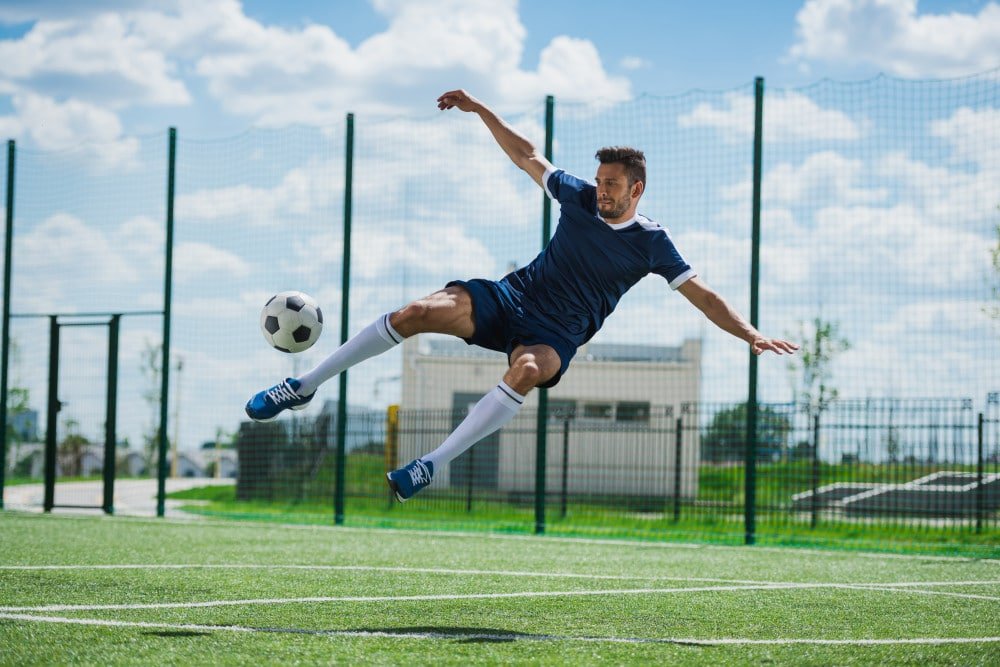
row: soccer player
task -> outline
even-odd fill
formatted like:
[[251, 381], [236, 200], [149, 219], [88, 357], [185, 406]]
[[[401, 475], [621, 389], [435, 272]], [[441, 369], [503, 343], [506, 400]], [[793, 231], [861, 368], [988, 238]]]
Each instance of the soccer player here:
[[476, 113], [514, 164], [526, 172], [561, 208], [557, 229], [549, 244], [528, 264], [497, 281], [482, 279], [450, 282], [441, 290], [381, 316], [302, 377], [288, 379], [251, 397], [245, 410], [254, 421], [270, 421], [286, 408], [306, 408], [321, 384], [359, 362], [389, 350], [411, 335], [427, 332], [455, 335], [472, 344], [507, 353], [509, 366], [501, 381], [473, 407], [467, 416], [435, 450], [386, 475], [398, 501], [404, 501], [432, 482], [434, 472], [484, 437], [501, 428], [517, 414], [531, 388], [554, 386], [566, 371], [577, 349], [595, 334], [626, 291], [650, 272], [660, 275], [721, 329], [748, 343], [752, 352], [793, 353], [798, 344], [764, 336], [700, 279], [679, 253], [665, 228], [635, 211], [647, 183], [643, 152], [623, 147], [602, 148], [595, 154], [599, 164], [593, 184], [554, 167], [536, 148], [488, 107], [462, 89], [441, 94], [437, 107]]

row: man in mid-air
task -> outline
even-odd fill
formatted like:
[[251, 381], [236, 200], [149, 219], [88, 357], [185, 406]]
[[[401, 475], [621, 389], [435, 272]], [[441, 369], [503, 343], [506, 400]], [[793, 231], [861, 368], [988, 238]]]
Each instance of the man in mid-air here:
[[645, 157], [641, 151], [625, 147], [602, 148], [595, 153], [599, 163], [593, 184], [554, 167], [532, 144], [479, 100], [460, 89], [439, 96], [438, 108], [477, 113], [506, 155], [562, 207], [557, 227], [549, 244], [527, 265], [497, 280], [480, 279], [451, 281], [441, 290], [378, 318], [300, 378], [290, 378], [250, 398], [245, 410], [256, 421], [270, 421], [286, 408], [301, 409], [308, 405], [320, 385], [357, 363], [387, 351], [411, 335], [430, 332], [454, 335], [472, 344], [507, 353], [509, 368], [499, 383], [479, 401], [439, 447], [386, 476], [398, 500], [403, 502], [431, 483], [435, 472], [481, 439], [508, 423], [518, 412], [531, 388], [554, 386], [565, 372], [578, 348], [593, 337], [626, 291], [651, 272], [662, 276], [719, 328], [748, 343], [752, 352], [794, 353], [798, 344], [764, 336], [707, 285], [683, 259], [665, 228], [635, 211], [646, 185]]

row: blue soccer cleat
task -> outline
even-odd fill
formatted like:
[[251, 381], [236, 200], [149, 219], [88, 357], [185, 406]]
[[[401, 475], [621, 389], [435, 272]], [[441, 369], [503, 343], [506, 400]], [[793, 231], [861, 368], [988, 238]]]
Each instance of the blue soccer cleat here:
[[433, 463], [416, 459], [400, 469], [386, 473], [388, 483], [399, 502], [404, 502], [426, 486], [430, 484], [433, 474]]
[[274, 420], [284, 409], [302, 410], [309, 405], [315, 393], [303, 397], [296, 393], [301, 383], [295, 378], [288, 378], [282, 382], [253, 396], [245, 406], [246, 414], [253, 420], [259, 422], [266, 422]]

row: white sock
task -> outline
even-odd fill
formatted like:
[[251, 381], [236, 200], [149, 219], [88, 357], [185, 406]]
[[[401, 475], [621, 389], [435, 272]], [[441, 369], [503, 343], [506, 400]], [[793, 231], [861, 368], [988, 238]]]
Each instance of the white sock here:
[[526, 397], [519, 394], [502, 381], [476, 404], [465, 418], [436, 450], [420, 458], [432, 463], [436, 472], [443, 465], [453, 460], [481, 439], [498, 430], [512, 419], [517, 414]]
[[355, 336], [351, 338], [315, 367], [298, 378], [300, 386], [297, 392], [300, 396], [307, 396], [315, 392], [321, 384], [354, 365], [371, 357], [384, 353], [402, 341], [403, 337], [395, 331], [389, 321], [389, 312], [378, 318]]

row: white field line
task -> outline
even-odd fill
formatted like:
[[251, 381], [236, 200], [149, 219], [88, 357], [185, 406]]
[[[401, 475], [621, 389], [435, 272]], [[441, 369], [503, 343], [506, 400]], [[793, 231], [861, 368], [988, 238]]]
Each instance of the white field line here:
[[395, 632], [391, 631], [321, 630], [266, 628], [239, 626], [157, 623], [151, 622], [74, 618], [7, 613], [0, 613], [0, 619], [36, 622], [108, 627], [156, 629], [176, 631], [209, 632], [224, 631], [250, 633], [281, 633], [313, 635], [331, 637], [451, 640], [456, 641], [480, 640], [491, 641], [574, 641], [598, 643], [643, 643], [701, 645], [793, 645], [797, 644], [830, 645], [894, 645], [999, 643], [1000, 637], [933, 637], [870, 639], [781, 638], [771, 639], [729, 638], [700, 639], [696, 638], [663, 638], [568, 636], [510, 633]]
[[[756, 586], [792, 586], [797, 582], [779, 582], [750, 579], [721, 579], [713, 577], [671, 577], [659, 575], [596, 574], [577, 572], [529, 572], [514, 570], [476, 570], [430, 567], [407, 567], [372, 565], [332, 565], [233, 563], [124, 563], [118, 564], [64, 565], [0, 565], [0, 571], [125, 570], [189, 570], [193, 569], [212, 570], [230, 569], [261, 570], [290, 570], [346, 572], [388, 572], [406, 574], [440, 574], [452, 576], [486, 576], [567, 579], [588, 579], [600, 581], [674, 581], [729, 584], [744, 584]], [[883, 582], [829, 583], [820, 585], [848, 588], [889, 591], [901, 587], [948, 586], [975, 586], [1000, 585], [1000, 580], [974, 580], [970, 581], [915, 581]], [[923, 591], [928, 595], [946, 595], [986, 600], [996, 600], [1000, 599], [989, 596], [933, 591]]]
[[380, 572], [410, 574], [437, 574], [453, 576], [506, 576], [528, 578], [554, 578], [632, 581], [666, 581], [735, 584], [758, 586], [832, 586], [836, 587], [890, 590], [901, 587], [924, 587], [1000, 585], [1000, 580], [907, 581], [901, 582], [827, 582], [823, 583], [805, 582], [777, 582], [771, 581], [700, 577], [687, 577], [656, 575], [623, 575], [579, 573], [441, 568], [425, 568], [394, 566], [302, 564], [286, 564], [196, 563], [190, 564], [161, 563], [157, 564], [91, 564], [63, 565], [0, 565], [0, 571], [150, 570], [228, 569]]
[[[639, 548], [701, 550], [733, 550], [744, 553], [766, 552], [798, 556], [802, 554], [826, 557], [854, 557], [881, 560], [904, 560], [958, 562], [970, 562], [1000, 565], [1000, 559], [979, 558], [956, 556], [905, 554], [808, 548], [726, 545], [658, 541], [624, 540], [601, 538], [583, 538], [541, 535], [516, 535], [500, 533], [389, 528], [368, 528], [364, 527], [268, 523], [267, 528], [314, 532], [352, 532], [369, 534], [376, 532], [423, 537], [433, 537], [461, 539], [522, 540], [535, 541], [539, 543], [556, 542], [572, 543], [579, 546], [596, 545], [625, 546]], [[114, 517], [98, 516], [60, 515], [48, 515], [44, 520], [90, 521], [121, 521], [154, 525], [173, 525], [192, 526], [191, 520], [152, 517], [118, 516]], [[249, 522], [199, 520], [196, 526], [259, 529], [261, 524]], [[33, 514], [9, 509], [8, 514], [36, 517]]]
[[[687, 593], [819, 589], [860, 590], [898, 593], [931, 594], [1000, 602], [1000, 597], [980, 596], [942, 591], [925, 591], [904, 586], [894, 587], [890, 584], [794, 583], [772, 582], [752, 584], [664, 588], [641, 588], [552, 591], [521, 591], [515, 592], [380, 596], [316, 596], [289, 598], [270, 598], [184, 602], [24, 606], [0, 606], [0, 613], [148, 610], [159, 609], [187, 609], [234, 606], [295, 604], [396, 602], [528, 598], [601, 596], [614, 595], [651, 595]], [[966, 585], [969, 583], [943, 582], [924, 582], [922, 586], [935, 585]]]
[[90, 564], [68, 565], [0, 565], [0, 571], [124, 570], [247, 569], [273, 569], [329, 571], [362, 571], [400, 573], [441, 574], [446, 575], [535, 577], [540, 578], [571, 578], [601, 580], [674, 581], [741, 584], [769, 584], [773, 582], [757, 580], [664, 576], [660, 575], [623, 575], [579, 573], [466, 569], [404, 567], [398, 566], [336, 565], [288, 564]]

